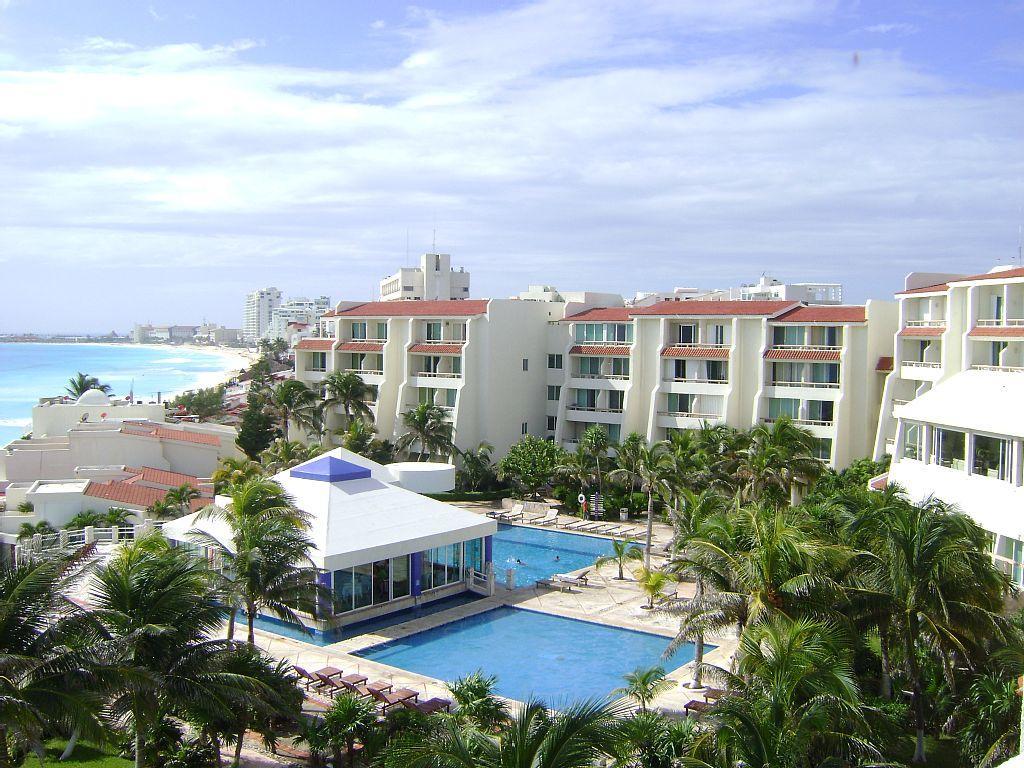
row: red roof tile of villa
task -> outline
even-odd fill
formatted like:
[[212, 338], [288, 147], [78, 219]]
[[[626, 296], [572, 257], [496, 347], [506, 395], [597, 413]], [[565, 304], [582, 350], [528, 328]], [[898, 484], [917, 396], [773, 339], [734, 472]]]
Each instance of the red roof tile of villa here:
[[634, 316], [676, 316], [691, 317], [714, 316], [765, 316], [774, 317], [787, 310], [799, 307], [799, 302], [783, 300], [741, 301], [665, 300], [648, 307], [634, 308], [631, 313]]
[[[111, 481], [103, 483], [98, 483], [93, 481], [88, 484], [84, 492], [85, 496], [103, 499], [137, 507], [146, 508], [158, 501], [163, 501], [167, 491], [119, 481]], [[201, 497], [190, 501], [190, 509], [195, 512], [210, 504], [212, 500], [208, 497]]]
[[904, 337], [940, 337], [945, 331], [945, 326], [912, 326], [903, 329], [899, 332], [899, 336]]
[[1024, 338], [1024, 326], [1002, 326], [998, 327], [988, 326], [978, 326], [969, 331], [968, 336], [973, 337], [1012, 338]]
[[326, 351], [332, 350], [334, 339], [310, 338], [300, 339], [295, 349], [305, 350]]
[[484, 299], [478, 300], [461, 300], [406, 300], [375, 302], [369, 302], [335, 313], [335, 316], [350, 317], [464, 317], [486, 314], [489, 300]]
[[720, 360], [725, 360], [729, 359], [730, 353], [730, 349], [726, 347], [700, 346], [670, 346], [663, 349], [661, 353], [661, 357], [676, 358], [690, 358]]
[[412, 353], [439, 354], [460, 354], [463, 348], [464, 342], [453, 342], [451, 343], [420, 343], [412, 345], [409, 350]]
[[892, 372], [894, 365], [894, 358], [891, 356], [880, 356], [876, 364], [876, 371], [881, 372]]
[[198, 487], [199, 479], [194, 476], [182, 473], [150, 467], [141, 467], [137, 468], [125, 466], [124, 470], [136, 476], [125, 481], [129, 483], [140, 480], [170, 487], [177, 487], [186, 484]]
[[596, 344], [589, 344], [587, 345], [576, 345], [570, 348], [569, 354], [621, 356], [628, 356], [631, 349], [627, 346], [606, 345]]
[[801, 306], [789, 311], [782, 315], [774, 318], [773, 322], [792, 323], [859, 323], [866, 322], [866, 307], [862, 305], [828, 305], [822, 306], [816, 305], [814, 306]]
[[122, 426], [120, 433], [137, 436], [216, 446], [220, 446], [221, 442], [219, 436], [181, 430], [169, 429], [164, 427], [143, 425]]
[[774, 348], [767, 350], [764, 354], [764, 358], [771, 360], [827, 361], [840, 361], [840, 350], [813, 349]]
[[383, 351], [384, 342], [352, 341], [347, 342], [342, 342], [338, 347], [338, 351], [363, 352], [379, 352]]
[[896, 296], [926, 293], [936, 293], [948, 291], [949, 287], [948, 283], [941, 283], [933, 285], [920, 287], [895, 293]]
[[609, 307], [605, 308], [591, 308], [564, 318], [562, 322], [603, 321], [613, 321], [626, 322], [630, 321], [634, 308], [628, 307]]

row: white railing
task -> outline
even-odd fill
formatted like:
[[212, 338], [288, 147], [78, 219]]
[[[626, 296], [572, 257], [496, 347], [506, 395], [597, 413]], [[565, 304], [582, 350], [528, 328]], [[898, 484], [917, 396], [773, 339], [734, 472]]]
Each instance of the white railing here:
[[371, 369], [366, 369], [346, 368], [345, 371], [361, 375], [383, 375], [383, 370]]
[[574, 373], [573, 378], [592, 379], [623, 380], [628, 380], [631, 376], [623, 374], [603, 374], [581, 373]]
[[842, 349], [842, 345], [810, 344], [773, 344], [771, 349], [776, 349], [788, 351], [838, 351]]
[[731, 345], [727, 343], [686, 342], [671, 342], [666, 346], [673, 348], [692, 348], [696, 347], [713, 348], [725, 349], [730, 347]]
[[388, 339], [374, 338], [349, 338], [351, 339], [342, 340], [342, 343], [385, 343]]
[[449, 378], [462, 379], [462, 373], [449, 372], [415, 371], [412, 375], [417, 376], [426, 377]]
[[685, 417], [690, 418], [713, 419], [721, 418], [720, 414], [707, 413], [692, 411], [681, 411], [659, 410], [657, 415], [672, 417]]
[[464, 339], [421, 339], [416, 342], [416, 344], [434, 345], [455, 344], [464, 345], [467, 340]]
[[570, 411], [599, 412], [606, 413], [622, 413], [624, 408], [606, 408], [587, 406], [574, 405], [570, 404], [566, 408]]
[[825, 382], [797, 381], [786, 381], [772, 380], [767, 382], [767, 386], [788, 387], [822, 388], [837, 389], [840, 387], [839, 383]]
[[[834, 422], [833, 420], [819, 420], [796, 418], [790, 418], [790, 420], [793, 424], [807, 426], [824, 426], [829, 427], [833, 426]], [[778, 418], [766, 417], [761, 420], [765, 423], [771, 424], [781, 420]]]
[[663, 377], [663, 382], [674, 383], [716, 384], [724, 385], [728, 384], [728, 379], [692, 378], [668, 376]]
[[996, 371], [1003, 372], [1024, 372], [1024, 367], [1016, 366], [986, 365], [973, 365], [970, 367], [974, 370]]
[[579, 340], [574, 340], [572, 344], [584, 346], [592, 345], [615, 346], [631, 346], [634, 341], [618, 340], [587, 340], [583, 341]]
[[133, 540], [147, 532], [162, 529], [164, 523], [160, 521], [147, 520], [142, 524], [131, 524], [114, 527], [100, 527], [88, 526], [83, 529], [70, 530], [64, 529], [52, 534], [38, 534], [24, 538], [17, 538], [15, 534], [4, 534], [5, 538], [16, 539], [15, 549], [16, 557], [20, 562], [24, 562], [37, 555], [81, 548], [96, 543], [113, 543]]
[[976, 325], [980, 327], [1024, 327], [1024, 319], [1016, 318], [1011, 318], [997, 319], [981, 319], [977, 320]]
[[909, 367], [936, 369], [941, 367], [941, 362], [919, 361], [902, 361], [901, 365]]
[[904, 323], [906, 327], [944, 327], [946, 323], [945, 319], [938, 319], [936, 320], [930, 319], [928, 320], [908, 320]]

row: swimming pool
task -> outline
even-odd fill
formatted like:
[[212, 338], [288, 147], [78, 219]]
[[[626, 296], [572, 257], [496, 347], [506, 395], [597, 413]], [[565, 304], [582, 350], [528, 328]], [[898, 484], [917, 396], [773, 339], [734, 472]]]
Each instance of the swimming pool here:
[[504, 696], [522, 701], [534, 696], [551, 706], [590, 697], [604, 697], [623, 684], [623, 675], [636, 669], [661, 665], [668, 669], [679, 667], [693, 659], [694, 651], [692, 644], [683, 645], [668, 661], [660, 658], [670, 640], [662, 636], [541, 613], [521, 608], [500, 607], [397, 640], [370, 647], [356, 653], [361, 657], [446, 681], [480, 670], [498, 677], [497, 692]]
[[498, 531], [493, 538], [492, 557], [495, 577], [498, 584], [505, 584], [506, 569], [511, 568], [515, 571], [515, 583], [517, 587], [533, 586], [536, 581], [553, 575], [592, 566], [597, 558], [612, 553], [611, 539], [522, 526], [499, 524]]

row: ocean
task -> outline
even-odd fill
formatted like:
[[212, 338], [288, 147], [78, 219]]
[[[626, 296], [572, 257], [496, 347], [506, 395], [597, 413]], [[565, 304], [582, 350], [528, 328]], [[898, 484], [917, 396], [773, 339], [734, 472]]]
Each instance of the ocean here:
[[222, 372], [237, 369], [238, 361], [234, 355], [219, 351], [201, 351], [177, 347], [157, 348], [132, 345], [0, 343], [0, 447], [24, 434], [31, 427], [31, 409], [40, 398], [62, 395], [68, 379], [80, 371], [111, 385], [114, 394], [124, 396], [134, 386], [136, 398], [155, 399], [159, 391], [164, 397], [187, 389], [212, 385], [223, 379]]

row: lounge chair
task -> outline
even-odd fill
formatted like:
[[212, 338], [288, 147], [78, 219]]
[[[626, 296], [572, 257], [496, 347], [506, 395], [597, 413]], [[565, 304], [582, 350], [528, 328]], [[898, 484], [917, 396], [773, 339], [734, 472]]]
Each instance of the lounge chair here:
[[500, 512], [494, 516], [499, 520], [504, 521], [510, 521], [523, 518], [524, 512], [524, 505], [520, 504], [516, 504], [510, 509], [511, 510]]
[[610, 523], [602, 523], [590, 529], [590, 532], [597, 533], [603, 535], [610, 535], [613, 531], [618, 529], [619, 525]]
[[699, 717], [702, 714], [710, 710], [713, 705], [705, 701], [691, 700], [684, 707], [684, 711], [688, 716], [692, 713]]
[[305, 688], [307, 690], [314, 685], [318, 687], [322, 684], [321, 680], [315, 675], [309, 672], [303, 668], [293, 664], [293, 669], [299, 677]]
[[338, 681], [347, 692], [363, 698], [373, 697], [375, 693], [379, 693], [388, 691], [392, 688], [391, 684], [381, 681], [375, 681], [371, 683], [366, 683], [364, 678], [362, 683], [351, 682], [343, 678]]
[[571, 592], [572, 583], [552, 579], [540, 579], [536, 581], [536, 587], [545, 587], [558, 590], [564, 592]]
[[574, 576], [567, 574], [555, 574], [552, 578], [562, 581], [571, 581], [578, 582], [584, 585], [588, 584], [588, 580], [590, 569], [589, 569], [576, 576]]
[[584, 520], [573, 520], [575, 521], [566, 524], [561, 527], [567, 530], [575, 530], [579, 529], [584, 526], [593, 524], [592, 521]]
[[434, 697], [426, 701], [420, 702], [416, 700], [408, 699], [399, 702], [401, 706], [414, 710], [426, 715], [430, 715], [440, 711], [449, 712], [451, 707], [452, 702], [446, 699]]
[[392, 706], [398, 705], [410, 700], [414, 700], [418, 699], [418, 693], [408, 688], [402, 688], [392, 691], [383, 691], [370, 688], [370, 695], [381, 704], [381, 711], [386, 713], [387, 709]]
[[728, 690], [715, 688], [708, 688], [703, 694], [705, 701], [711, 702], [713, 700], [717, 700], [729, 695], [730, 693]]
[[552, 577], [555, 582], [572, 586], [582, 587], [587, 585], [586, 577], [581, 578], [572, 576], [565, 574], [557, 574]]
[[558, 513], [554, 510], [549, 510], [545, 513], [528, 518], [524, 517], [522, 522], [532, 525], [544, 525], [553, 523], [557, 519]]
[[368, 677], [357, 674], [350, 674], [340, 678], [334, 678], [325, 676], [321, 676], [322, 681], [320, 687], [321, 691], [325, 690], [334, 695], [341, 691], [347, 693], [353, 692], [352, 688], [361, 686], [367, 683]]

